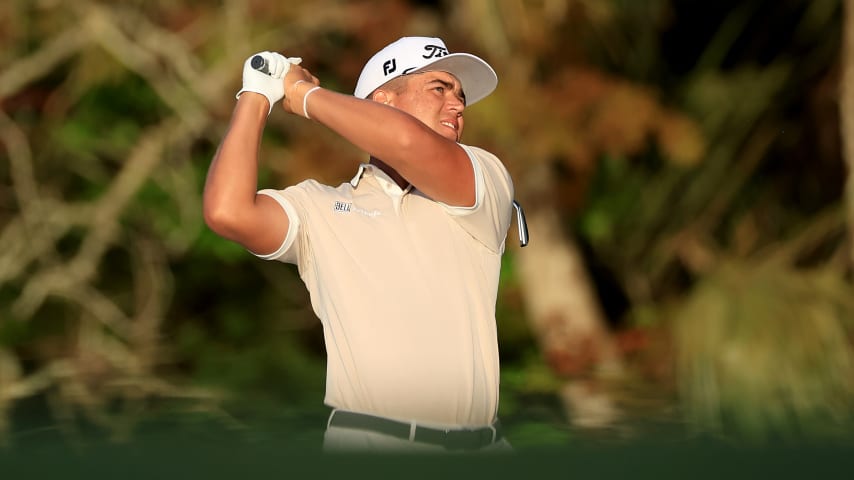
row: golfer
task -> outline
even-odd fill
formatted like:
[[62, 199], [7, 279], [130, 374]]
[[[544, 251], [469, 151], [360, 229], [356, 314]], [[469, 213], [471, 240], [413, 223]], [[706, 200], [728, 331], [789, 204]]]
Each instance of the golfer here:
[[[218, 234], [241, 245], [260, 258], [295, 264], [310, 294], [313, 309], [323, 325], [327, 358], [325, 403], [332, 409], [324, 439], [324, 450], [484, 451], [509, 448], [498, 423], [499, 363], [495, 311], [501, 257], [513, 210], [513, 186], [508, 172], [496, 156], [480, 148], [461, 144], [466, 109], [492, 92], [498, 83], [496, 73], [485, 61], [471, 54], [450, 52], [440, 38], [404, 37], [383, 48], [364, 65], [353, 96], [328, 90], [296, 59], [264, 51], [245, 60], [242, 84], [228, 130], [211, 164], [204, 190], [204, 215], [207, 225]], [[287, 113], [304, 117], [325, 126], [371, 156], [347, 183], [331, 187], [310, 179], [283, 189], [257, 189], [259, 145], [268, 115], [279, 100]]]

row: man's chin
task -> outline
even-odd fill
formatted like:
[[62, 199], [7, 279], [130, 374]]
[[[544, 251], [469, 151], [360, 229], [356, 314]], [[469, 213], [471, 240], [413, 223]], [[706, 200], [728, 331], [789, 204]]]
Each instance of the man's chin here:
[[460, 137], [461, 136], [457, 135], [455, 133], [453, 134], [443, 134], [444, 137], [455, 142], [459, 143]]

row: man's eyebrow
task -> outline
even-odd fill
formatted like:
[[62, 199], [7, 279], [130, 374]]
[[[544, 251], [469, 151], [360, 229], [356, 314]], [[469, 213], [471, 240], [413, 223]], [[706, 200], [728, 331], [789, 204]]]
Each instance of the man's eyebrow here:
[[[436, 78], [429, 81], [428, 85], [432, 83], [438, 83], [448, 89], [453, 90], [455, 85], [451, 82]], [[466, 98], [464, 91], [460, 87], [460, 96], [464, 102]]]

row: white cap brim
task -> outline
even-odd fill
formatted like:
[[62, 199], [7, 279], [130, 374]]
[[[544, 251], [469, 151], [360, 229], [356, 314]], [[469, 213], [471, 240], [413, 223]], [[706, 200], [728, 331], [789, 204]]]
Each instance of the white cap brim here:
[[471, 105], [491, 94], [497, 86], [498, 79], [496, 73], [488, 63], [476, 56], [465, 53], [453, 53], [442, 57], [431, 63], [409, 73], [420, 73], [428, 71], [443, 71], [452, 74], [460, 81], [466, 100], [466, 105]]

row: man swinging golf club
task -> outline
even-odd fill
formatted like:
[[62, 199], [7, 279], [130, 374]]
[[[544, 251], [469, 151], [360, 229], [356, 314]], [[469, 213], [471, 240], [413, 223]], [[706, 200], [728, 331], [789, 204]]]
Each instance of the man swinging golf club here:
[[[513, 211], [513, 184], [499, 158], [482, 149], [460, 143], [466, 108], [490, 94], [497, 85], [497, 75], [487, 63], [474, 55], [450, 52], [440, 38], [404, 37], [386, 46], [366, 63], [352, 96], [327, 90], [297, 59], [270, 52], [249, 57], [244, 64], [243, 82], [229, 127], [212, 162], [204, 191], [204, 217], [210, 228], [223, 237], [236, 242], [263, 259], [294, 263], [309, 292], [312, 306], [323, 325], [327, 355], [326, 404], [332, 408], [324, 440], [325, 450], [479, 451], [509, 449], [498, 424], [499, 364], [495, 311], [500, 264]], [[310, 180], [282, 189], [257, 189], [259, 144], [268, 115], [281, 99], [285, 112], [321, 123], [370, 155], [351, 180], [336, 187]]]

